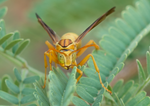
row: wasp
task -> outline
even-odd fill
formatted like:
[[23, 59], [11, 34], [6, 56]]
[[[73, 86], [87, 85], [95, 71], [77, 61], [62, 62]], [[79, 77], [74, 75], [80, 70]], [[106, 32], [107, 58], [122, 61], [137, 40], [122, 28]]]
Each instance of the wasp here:
[[[46, 58], [47, 55], [49, 57], [50, 69], [51, 71], [52, 69], [52, 62], [54, 62], [57, 67], [57, 63], [58, 64], [64, 68], [68, 70], [69, 69], [74, 67], [74, 66], [78, 67], [79, 65], [81, 66], [85, 64], [88, 60], [91, 57], [93, 61], [95, 69], [98, 74], [100, 82], [100, 83], [104, 89], [105, 88], [108, 92], [112, 93], [111, 91], [106, 88], [102, 82], [99, 69], [94, 58], [92, 54], [88, 54], [82, 61], [77, 64], [76, 59], [77, 58], [83, 54], [83, 52], [85, 52], [88, 47], [95, 47], [96, 50], [99, 50], [99, 46], [92, 40], [89, 41], [85, 46], [81, 47], [81, 41], [85, 35], [100, 23], [109, 15], [113, 12], [115, 11], [115, 7], [113, 7], [104, 14], [89, 26], [82, 34], [78, 36], [77, 34], [73, 33], [67, 33], [62, 36], [60, 40], [58, 38], [53, 30], [44, 23], [37, 13], [36, 12], [36, 16], [38, 20], [38, 21], [47, 32], [49, 35], [53, 43], [53, 45], [47, 41], [45, 43], [48, 47], [49, 49], [44, 53], [44, 57], [45, 73], [45, 79], [44, 83], [43, 88], [45, 88], [46, 82], [46, 75], [48, 64]], [[78, 82], [83, 74], [83, 72], [79, 69], [77, 67], [77, 72], [80, 74], [78, 78], [77, 79], [76, 83]]]

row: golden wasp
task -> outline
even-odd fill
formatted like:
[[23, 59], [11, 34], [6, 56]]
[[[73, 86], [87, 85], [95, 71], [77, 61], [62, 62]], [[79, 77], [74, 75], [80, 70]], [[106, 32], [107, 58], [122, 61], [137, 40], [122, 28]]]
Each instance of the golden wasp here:
[[[109, 15], [113, 12], [114, 12], [115, 8], [116, 7], [113, 7], [104, 14], [93, 23], [79, 36], [74, 33], [67, 33], [62, 36], [60, 40], [59, 41], [56, 35], [52, 29], [47, 26], [37, 14], [36, 15], [38, 21], [47, 32], [52, 40], [54, 45], [54, 46], [50, 43], [47, 41], [45, 42], [49, 49], [44, 53], [44, 57], [45, 71], [45, 79], [43, 88], [45, 88], [46, 82], [46, 74], [48, 65], [47, 63], [46, 56], [50, 57], [49, 58], [50, 68], [51, 71], [52, 69], [52, 63], [53, 61], [56, 65], [57, 67], [57, 64], [61, 65], [62, 67], [68, 70], [69, 68], [73, 68], [75, 66], [81, 66], [85, 64], [90, 57], [92, 57], [92, 58], [96, 72], [97, 72], [99, 77], [100, 83], [104, 89], [105, 88], [108, 92], [112, 93], [111, 91], [106, 88], [102, 82], [100, 74], [100, 72], [93, 56], [91, 55], [93, 54], [88, 54], [81, 62], [77, 64], [75, 59], [82, 55], [88, 47], [94, 46], [96, 50], [99, 50], [99, 46], [92, 40], [89, 41], [85, 46], [81, 47], [81, 41], [84, 36], [101, 22]], [[77, 77], [77, 82], [79, 81], [83, 73], [81, 70], [77, 68], [77, 72], [80, 74], [78, 78]]]

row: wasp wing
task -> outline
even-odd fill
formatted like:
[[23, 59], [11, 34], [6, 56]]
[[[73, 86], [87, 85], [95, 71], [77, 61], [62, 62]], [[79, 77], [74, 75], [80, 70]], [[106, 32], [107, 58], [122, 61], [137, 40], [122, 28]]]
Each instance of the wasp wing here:
[[101, 22], [109, 15], [113, 12], [115, 11], [115, 7], [114, 7], [109, 10], [99, 18], [86, 29], [75, 41], [77, 43], [79, 43], [84, 36], [95, 27]]
[[36, 16], [38, 20], [38, 21], [43, 27], [47, 32], [52, 40], [55, 45], [57, 41], [58, 43], [58, 39], [54, 31], [44, 23], [37, 13], [36, 12]]

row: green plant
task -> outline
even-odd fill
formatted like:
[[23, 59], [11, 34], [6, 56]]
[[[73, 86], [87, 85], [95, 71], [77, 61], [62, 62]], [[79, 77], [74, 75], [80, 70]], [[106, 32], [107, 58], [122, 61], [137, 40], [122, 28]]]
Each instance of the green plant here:
[[[0, 85], [0, 97], [5, 100], [13, 104], [19, 105], [26, 104], [30, 102], [30, 103], [36, 100], [36, 99], [33, 94], [34, 91], [35, 93], [35, 89], [34, 89], [31, 84], [35, 82], [37, 79], [38, 81], [40, 77], [39, 76], [35, 76], [27, 77], [28, 71], [25, 69], [22, 70], [20, 75], [20, 73], [15, 67], [14, 72], [16, 79], [14, 82], [9, 76], [5, 75], [0, 82], [1, 82]], [[27, 84], [29, 85], [26, 85]]]
[[[78, 106], [99, 106], [100, 104], [109, 105], [122, 105], [122, 106], [126, 105], [130, 105], [132, 104], [141, 106], [141, 104], [147, 106], [145, 105], [150, 105], [149, 98], [144, 91], [142, 91], [145, 86], [149, 83], [149, 76], [147, 76], [146, 76], [140, 63], [137, 59], [139, 70], [139, 84], [135, 84], [132, 80], [128, 82], [124, 85], [122, 80], [118, 81], [114, 87], [112, 88], [108, 85], [116, 75], [124, 66], [124, 62], [129, 55], [135, 48], [142, 38], [149, 33], [150, 29], [150, 17], [149, 19], [150, 14], [148, 10], [150, 10], [150, 5], [149, 1], [145, 0], [139, 0], [135, 2], [136, 9], [131, 6], [127, 6], [125, 10], [121, 13], [122, 18], [118, 18], [113, 22], [109, 25], [108, 31], [106, 31], [101, 40], [99, 44], [104, 50], [94, 51], [93, 55], [98, 65], [104, 85], [113, 91], [113, 94], [111, 95], [102, 88], [99, 82], [98, 74], [95, 74], [95, 71], [93, 63], [91, 59], [87, 62], [89, 67], [78, 67], [85, 73], [86, 77], [81, 78], [78, 84], [76, 84], [76, 67], [74, 67], [72, 71], [69, 75], [69, 78], [63, 73], [61, 69], [57, 68], [57, 69], [53, 68], [53, 71], [49, 71], [48, 79], [50, 79], [50, 82], [47, 82], [47, 88], [45, 89], [42, 88], [43, 83], [43, 74], [37, 70], [30, 67], [25, 60], [17, 55], [26, 47], [30, 40], [23, 40], [19, 38], [19, 34], [18, 32], [7, 34], [6, 35], [5, 30], [4, 21], [0, 21], [1, 32], [0, 41], [0, 54], [10, 60], [17, 65], [23, 68], [23, 70], [28, 70], [30, 74], [39, 75], [33, 77], [28, 77], [26, 78], [29, 83], [34, 83], [34, 90], [32, 85], [24, 85], [25, 79], [25, 74], [23, 73], [20, 75], [18, 71], [14, 71], [15, 75], [18, 80], [17, 83], [13, 83], [13, 80], [4, 80], [9, 78], [3, 78], [0, 84], [0, 97], [14, 104], [21, 105], [25, 103], [36, 103], [32, 105], [49, 106], [66, 106], [70, 104]], [[29, 94], [22, 98], [22, 89], [27, 87], [31, 87], [27, 89], [32, 89], [33, 95], [31, 93], [30, 98], [32, 95], [33, 99], [31, 101], [24, 97], [29, 97]], [[147, 71], [149, 75], [150, 71], [150, 53], [147, 51]], [[13, 37], [12, 41], [7, 45], [7, 39], [11, 38], [12, 35]], [[13, 99], [9, 98], [13, 96], [17, 96], [19, 98]], [[35, 98], [37, 99], [37, 103], [34, 102]], [[17, 91], [17, 87], [22, 87]], [[42, 77], [40, 81], [38, 76]], [[12, 51], [7, 50], [12, 48]], [[1, 88], [5, 87], [7, 90]], [[24, 100], [26, 102], [21, 102]], [[5, 93], [7, 92], [12, 94]]]
[[150, 97], [148, 96], [146, 96], [146, 92], [142, 90], [149, 84], [150, 80], [150, 66], [149, 68], [150, 62], [150, 53], [148, 50], [146, 54], [147, 62], [147, 71], [144, 71], [142, 66], [139, 60], [137, 60], [138, 72], [139, 83], [136, 83], [132, 80], [129, 81], [123, 85], [123, 80], [119, 80], [114, 86], [112, 90], [113, 92], [113, 94], [111, 95], [107, 92], [104, 93], [105, 100], [108, 101], [107, 104], [111, 105], [115, 104], [114, 105], [133, 106], [133, 105], [138, 106], [148, 106], [150, 103]]

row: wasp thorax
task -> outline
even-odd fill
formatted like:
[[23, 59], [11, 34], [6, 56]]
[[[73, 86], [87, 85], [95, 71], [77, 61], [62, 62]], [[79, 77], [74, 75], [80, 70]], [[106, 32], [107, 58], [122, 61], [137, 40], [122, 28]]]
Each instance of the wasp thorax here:
[[58, 44], [62, 46], [62, 47], [66, 47], [73, 43], [71, 40], [72, 39], [61, 39]]

